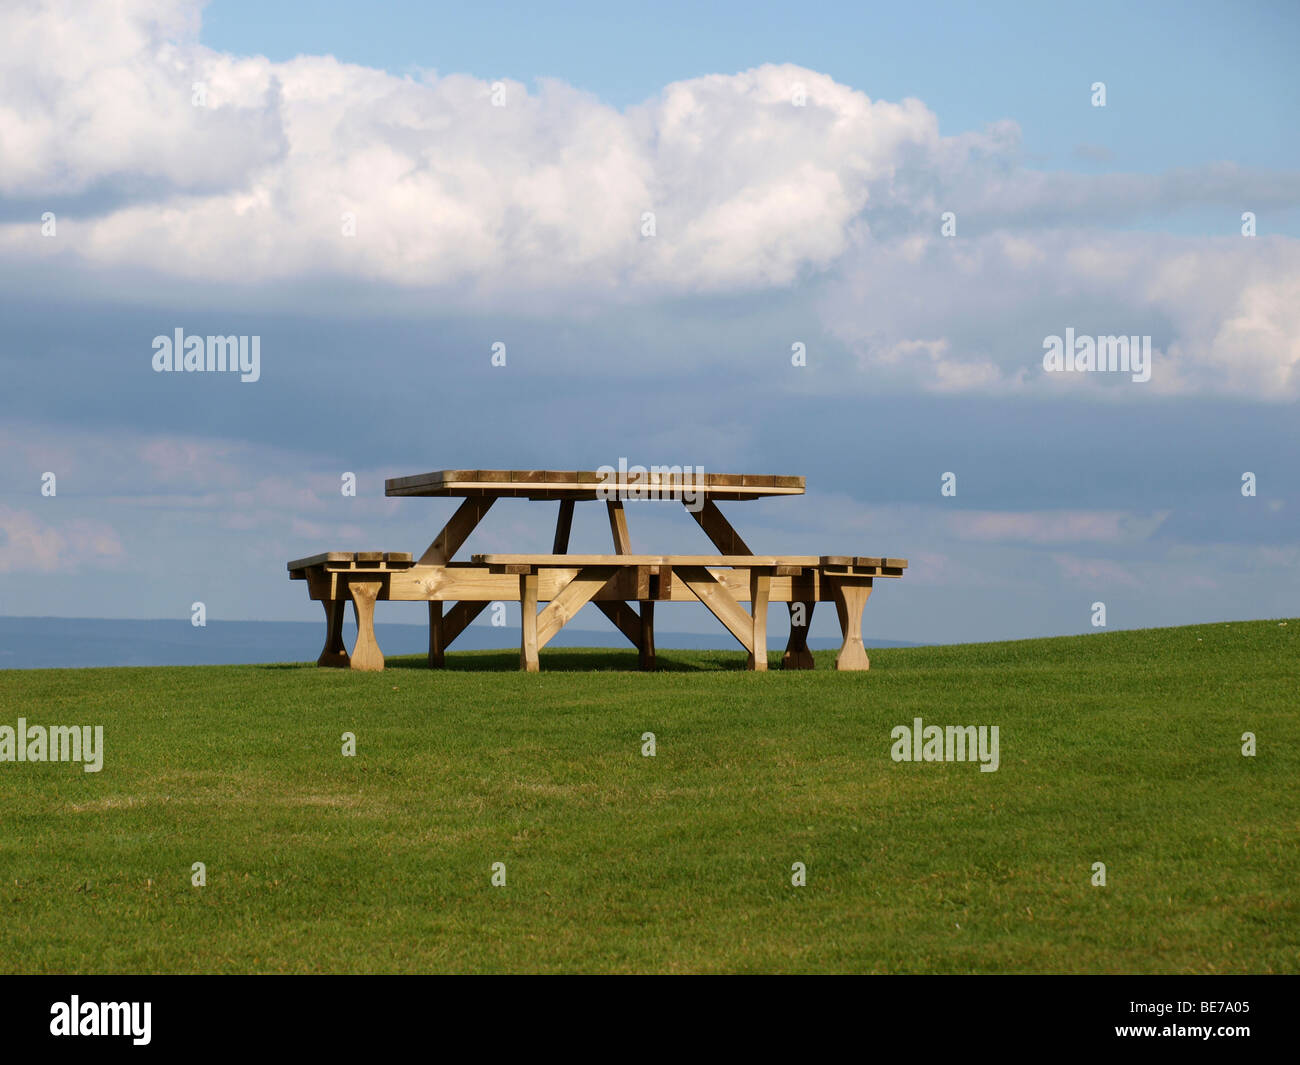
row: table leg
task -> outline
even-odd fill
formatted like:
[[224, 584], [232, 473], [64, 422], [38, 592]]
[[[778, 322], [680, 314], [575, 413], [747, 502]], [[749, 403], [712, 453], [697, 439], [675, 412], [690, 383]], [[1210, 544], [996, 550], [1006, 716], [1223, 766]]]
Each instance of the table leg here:
[[384, 667], [384, 657], [376, 641], [373, 626], [374, 605], [382, 586], [381, 582], [353, 582], [349, 583], [348, 589], [352, 599], [358, 632], [351, 658], [351, 669], [362, 671], [382, 671]]
[[[631, 616], [636, 618], [635, 623], [627, 626], [637, 634], [633, 642], [638, 648], [640, 669], [652, 671], [655, 667], [655, 650], [653, 632], [654, 602], [649, 600], [639, 600], [639, 613], [633, 614], [628, 606], [626, 621], [631, 622]], [[631, 544], [622, 499], [607, 500], [607, 509], [615, 552], [619, 554], [631, 554]], [[627, 633], [611, 605], [603, 602], [596, 605]]]
[[521, 640], [520, 669], [529, 672], [538, 672], [540, 668], [538, 645], [538, 616], [537, 612], [538, 594], [538, 574], [520, 574]]
[[574, 500], [570, 499], [560, 500], [552, 553], [557, 554], [567, 554], [574, 510]]
[[701, 507], [693, 510], [688, 507], [688, 511], [700, 526], [722, 555], [749, 555], [754, 554], [722, 513], [715, 502], [710, 498], [706, 497]]
[[419, 559], [420, 565], [446, 565], [495, 502], [494, 497], [469, 497], [462, 502], [451, 518]]
[[843, 645], [836, 659], [835, 668], [840, 671], [857, 671], [869, 669], [870, 664], [861, 637], [861, 620], [863, 609], [872, 590], [872, 577], [827, 577], [831, 583], [843, 636]]
[[320, 667], [349, 668], [350, 659], [344, 643], [342, 633], [346, 604], [345, 600], [321, 600], [327, 619], [327, 635], [324, 648], [316, 663]]
[[616, 554], [631, 554], [631, 547], [622, 499], [607, 500], [607, 510]]
[[768, 671], [767, 641], [766, 629], [769, 603], [771, 577], [769, 573], [751, 571], [750, 575], [753, 641], [747, 664], [749, 668], [755, 671]]
[[444, 654], [446, 646], [444, 630], [443, 603], [439, 600], [432, 600], [428, 602], [429, 622], [429, 642], [427, 658], [427, 664], [429, 668], [440, 668], [444, 666]]
[[[806, 601], [801, 603], [788, 603], [791, 617], [790, 631], [786, 650], [782, 659], [782, 670], [814, 669], [816, 664], [807, 643], [807, 637], [811, 622], [815, 602]], [[795, 625], [796, 609], [799, 605], [803, 607], [802, 614], [803, 625]]]
[[650, 671], [656, 669], [656, 654], [654, 640], [654, 611], [655, 603], [652, 599], [640, 602], [640, 633], [641, 637], [639, 647], [640, 669]]

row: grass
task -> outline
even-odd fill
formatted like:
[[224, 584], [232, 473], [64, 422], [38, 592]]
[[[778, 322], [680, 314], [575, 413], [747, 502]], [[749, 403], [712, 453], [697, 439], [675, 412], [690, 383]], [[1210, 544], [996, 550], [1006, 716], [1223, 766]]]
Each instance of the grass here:
[[[870, 674], [836, 674], [822, 652], [815, 672], [745, 673], [742, 652], [661, 652], [661, 673], [635, 673], [635, 652], [543, 651], [541, 675], [518, 674], [516, 654], [452, 654], [444, 672], [401, 658], [379, 675], [295, 665], [0, 672], [0, 724], [104, 724], [106, 761], [98, 775], [73, 764], [0, 764], [0, 972], [682, 971], [701, 972], [1295, 972], [1300, 970], [1298, 623], [1291, 619], [992, 644], [873, 651]], [[889, 731], [919, 716], [934, 724], [998, 724], [1002, 767], [982, 774], [974, 763], [893, 763]], [[206, 862], [207, 887], [191, 887], [191, 864]], [[507, 886], [490, 886], [491, 863], [506, 863]], [[807, 887], [790, 886], [793, 862], [807, 864]], [[341, 756], [342, 732], [357, 734], [357, 756]], [[642, 732], [655, 732], [657, 756], [641, 756]], [[1090, 885], [1095, 861], [1107, 864], [1107, 887]], [[1257, 756], [1242, 757], [1244, 731], [1258, 736]]]

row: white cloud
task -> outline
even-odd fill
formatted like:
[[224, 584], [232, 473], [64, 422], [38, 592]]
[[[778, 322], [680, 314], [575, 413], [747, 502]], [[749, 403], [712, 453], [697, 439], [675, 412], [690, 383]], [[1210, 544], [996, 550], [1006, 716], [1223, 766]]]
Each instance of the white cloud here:
[[[845, 258], [821, 299], [819, 313], [828, 331], [854, 351], [860, 371], [877, 384], [910, 385], [937, 392], [980, 391], [1089, 395], [1123, 399], [1190, 393], [1229, 394], [1287, 400], [1300, 396], [1300, 242], [1281, 238], [1186, 238], [1140, 232], [1076, 230], [1042, 230], [1013, 238], [1001, 233], [964, 238], [929, 237], [919, 249], [915, 243], [862, 241]], [[1048, 374], [1042, 368], [1044, 337], [1064, 334], [1069, 327], [1079, 335], [1151, 335], [1154, 359], [1150, 382], [1137, 384], [1123, 374]]]
[[[328, 272], [411, 286], [465, 284], [490, 292], [502, 286], [609, 289], [628, 284], [673, 290], [789, 284], [802, 270], [826, 267], [847, 247], [849, 227], [868, 200], [870, 182], [889, 177], [905, 144], [938, 145], [936, 118], [920, 102], [877, 103], [823, 75], [787, 64], [671, 84], [660, 96], [624, 114], [557, 80], [543, 80], [534, 92], [507, 82], [505, 106], [493, 107], [491, 83], [461, 75], [402, 78], [325, 57], [300, 57], [284, 63], [219, 54], [196, 43], [197, 18], [185, 4], [55, 5], [11, 10], [0, 21], [0, 37], [9, 41], [0, 64], [0, 153], [23, 161], [0, 174], [0, 193], [28, 198], [86, 197], [65, 225], [66, 239], [85, 261], [104, 266], [123, 264], [205, 279], [250, 282]], [[32, 241], [31, 225], [9, 225], [2, 236], [9, 252], [52, 253], [64, 243]], [[641, 236], [642, 214], [655, 212], [657, 236]], [[356, 214], [356, 237], [342, 235], [343, 212]], [[207, 106], [191, 105], [194, 82], [205, 85]], [[802, 82], [807, 106], [795, 107], [791, 91]]]
[[[134, 0], [92, 5], [53, 0], [0, 10], [0, 196], [38, 207], [0, 227], [0, 258], [28, 277], [37, 263], [57, 276], [156, 277], [137, 290], [162, 293], [171, 285], [221, 283], [250, 294], [276, 283], [312, 287], [325, 278], [380, 287], [406, 293], [424, 314], [450, 306], [566, 313], [604, 303], [810, 286], [810, 313], [857, 356], [857, 374], [835, 378], [836, 389], [891, 387], [952, 392], [1074, 390], [1120, 397], [1203, 391], [1291, 399], [1300, 394], [1300, 242], [1281, 238], [1183, 238], [1094, 228], [1196, 203], [1272, 207], [1300, 202], [1293, 174], [1247, 172], [1230, 164], [1154, 175], [1043, 173], [1021, 167], [1015, 122], [941, 138], [936, 116], [919, 101], [882, 102], [817, 72], [787, 64], [675, 82], [638, 107], [620, 111], [558, 80], [506, 84], [506, 106], [494, 107], [490, 83], [457, 73], [404, 78], [323, 56], [281, 62], [218, 53], [198, 43], [199, 6], [185, 0]], [[1072, 325], [1081, 332], [1155, 335], [1159, 358], [1150, 384], [1118, 389], [1104, 381], [1041, 373], [1041, 337]], [[36, 218], [44, 208], [60, 212], [58, 239], [42, 238]], [[939, 214], [956, 210], [959, 236], [939, 238]], [[654, 212], [656, 235], [641, 235], [643, 213]], [[205, 85], [206, 107], [191, 105], [195, 82]], [[343, 236], [343, 214], [355, 214], [356, 236]]]

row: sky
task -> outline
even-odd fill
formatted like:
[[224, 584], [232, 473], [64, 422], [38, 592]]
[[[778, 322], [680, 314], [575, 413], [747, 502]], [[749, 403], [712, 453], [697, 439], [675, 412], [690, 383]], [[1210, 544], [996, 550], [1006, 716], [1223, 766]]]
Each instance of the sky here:
[[[1092, 632], [1099, 601], [1110, 629], [1295, 615], [1300, 591], [1300, 136], [1300, 4], [878, 5], [459, 5], [120, 0], [94, 5], [18, 2], [0, 10], [0, 615], [183, 619], [198, 601], [217, 619], [310, 620], [320, 615], [283, 563], [324, 549], [424, 550], [454, 504], [383, 497], [383, 478], [445, 468], [591, 469], [628, 462], [806, 476], [806, 496], [723, 505], [755, 551], [907, 556], [908, 574], [875, 590], [863, 629], [875, 639], [948, 642]], [[155, 338], [184, 334], [258, 337], [257, 377], [154, 371]], [[1149, 373], [1048, 370], [1052, 340], [1119, 336], [1150, 346]], [[554, 505], [519, 502], [496, 508], [466, 550], [548, 550]], [[707, 541], [677, 504], [628, 503], [634, 550], [708, 551]], [[572, 549], [607, 550], [604, 512], [579, 506]], [[712, 631], [706, 611], [674, 605], [659, 616], [663, 630]], [[383, 620], [420, 620], [421, 604], [387, 604]], [[834, 611], [819, 612], [813, 634], [834, 633]], [[343, 473], [357, 475], [356, 497], [340, 493]]]

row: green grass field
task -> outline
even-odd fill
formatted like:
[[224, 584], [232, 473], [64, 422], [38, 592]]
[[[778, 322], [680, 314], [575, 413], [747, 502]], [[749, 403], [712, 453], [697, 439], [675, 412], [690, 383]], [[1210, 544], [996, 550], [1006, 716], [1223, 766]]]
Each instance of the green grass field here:
[[[103, 724], [106, 755], [97, 775], [69, 763], [0, 763], [0, 970], [7, 972], [677, 971], [890, 972], [1294, 972], [1300, 970], [1300, 654], [1300, 623], [1290, 619], [980, 645], [873, 651], [870, 674], [836, 674], [820, 652], [817, 672], [743, 672], [743, 652], [661, 652], [661, 673], [638, 674], [635, 651], [543, 651], [541, 675], [518, 674], [515, 654], [452, 654], [445, 672], [402, 658], [377, 675], [295, 665], [0, 672], [0, 724]], [[999, 725], [1001, 769], [983, 774], [976, 763], [893, 763], [889, 730], [918, 716], [930, 723]], [[507, 886], [491, 886], [491, 863], [505, 862]], [[206, 863], [207, 887], [191, 886], [191, 865]], [[356, 757], [341, 756], [343, 732], [357, 734]], [[807, 886], [791, 886], [793, 862], [806, 863]], [[656, 733], [657, 756], [641, 755], [643, 732]], [[1092, 863], [1106, 863], [1107, 886], [1092, 886]], [[1257, 735], [1257, 756], [1241, 755], [1245, 731]]]

